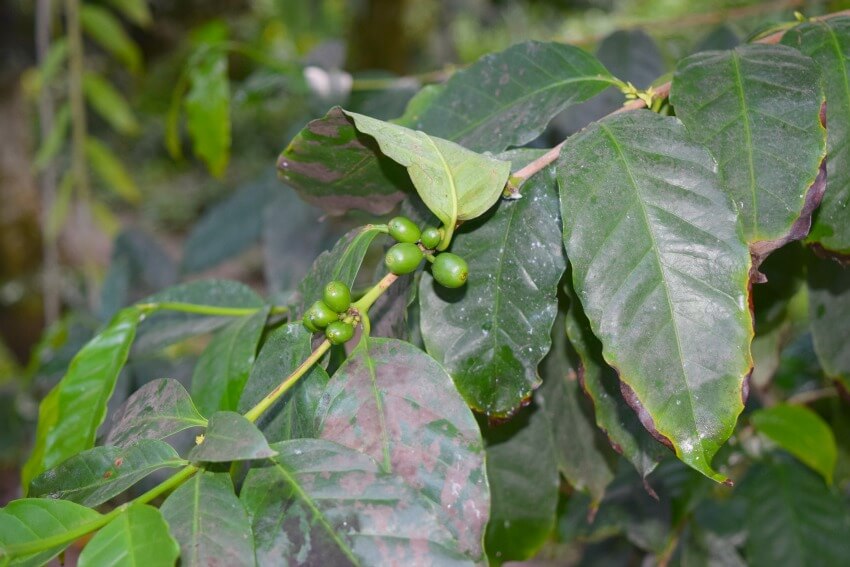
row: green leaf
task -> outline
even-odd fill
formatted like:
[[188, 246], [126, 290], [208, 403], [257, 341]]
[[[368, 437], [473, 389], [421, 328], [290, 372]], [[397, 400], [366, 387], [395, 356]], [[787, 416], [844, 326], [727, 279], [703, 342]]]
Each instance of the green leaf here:
[[178, 381], [171, 379], [158, 379], [147, 383], [132, 394], [113, 415], [110, 429], [105, 441], [106, 445], [113, 445], [119, 447], [127, 447], [145, 439], [161, 440], [181, 431], [194, 427], [205, 427], [208, 423], [195, 407], [188, 393]]
[[93, 138], [86, 138], [85, 153], [88, 161], [94, 171], [101, 179], [108, 190], [131, 204], [137, 204], [141, 202], [142, 194], [130, 175], [116, 155], [104, 144]]
[[428, 352], [445, 366], [468, 405], [489, 415], [505, 416], [513, 412], [541, 381], [536, 368], [550, 348], [551, 342], [549, 334], [557, 311], [557, 287], [566, 266], [560, 230], [559, 209], [554, 168], [547, 168], [523, 184], [523, 199], [500, 201], [494, 213], [465, 224], [455, 235], [451, 250], [466, 260], [469, 266], [469, 278], [466, 286], [451, 291], [436, 283], [430, 273], [424, 273], [420, 285], [421, 331]]
[[64, 65], [68, 58], [68, 43], [66, 37], [60, 37], [53, 40], [45, 57], [38, 70], [38, 82], [40, 90], [48, 87], [63, 69]]
[[179, 487], [165, 501], [159, 509], [169, 526], [170, 532], [180, 545], [181, 566], [186, 567], [197, 567], [207, 565], [225, 565], [234, 567], [255, 565], [253, 537], [249, 520], [243, 506], [235, 494], [229, 474], [200, 471]]
[[824, 477], [828, 485], [832, 483], [837, 457], [836, 442], [832, 431], [827, 423], [816, 413], [806, 407], [783, 404], [754, 412], [751, 420], [756, 429]]
[[773, 45], [744, 45], [729, 51], [697, 53], [680, 61], [674, 76], [670, 98], [678, 116], [696, 141], [706, 145], [718, 162], [722, 189], [730, 196], [739, 212], [747, 242], [784, 240], [791, 233], [794, 240], [806, 235], [809, 227], [794, 227], [809, 198], [819, 201], [821, 195], [809, 191], [817, 176], [825, 153], [825, 131], [819, 119], [823, 95], [819, 85], [817, 67], [811, 59], [788, 47]]
[[681, 460], [715, 480], [726, 480], [711, 468], [711, 459], [732, 432], [742, 408], [742, 384], [752, 365], [749, 349], [753, 334], [747, 295], [750, 261], [735, 215], [718, 184], [714, 161], [703, 148], [691, 142], [679, 121], [647, 111], [620, 114], [596, 123], [566, 142], [558, 164], [565, 244], [573, 269], [573, 283], [596, 336], [602, 341], [604, 360], [619, 372], [628, 401], [654, 436], [669, 440]]
[[850, 321], [850, 270], [831, 260], [820, 259], [809, 253], [807, 264], [807, 280], [809, 303], [809, 321], [816, 355], [825, 374], [842, 385], [846, 390], [850, 391], [850, 351], [847, 347], [848, 343], [848, 321]]
[[298, 287], [301, 296], [299, 313], [303, 313], [314, 302], [321, 299], [324, 287], [329, 282], [335, 280], [341, 281], [350, 287], [354, 285], [356, 277], [367, 251], [375, 238], [381, 233], [369, 224], [352, 230], [345, 234], [335, 245], [332, 250], [324, 252], [316, 258], [310, 271]]
[[229, 160], [231, 141], [230, 95], [227, 53], [223, 50], [205, 47], [191, 57], [188, 70], [189, 89], [185, 99], [185, 104], [188, 128], [193, 144], [195, 154], [206, 162], [209, 172], [220, 179], [225, 173]]
[[602, 345], [593, 334], [588, 320], [582, 309], [578, 298], [570, 287], [570, 305], [566, 315], [566, 332], [580, 362], [579, 375], [582, 388], [593, 403], [596, 424], [607, 436], [612, 446], [632, 464], [641, 476], [645, 478], [655, 469], [659, 462], [669, 455], [669, 451], [651, 436], [641, 423], [633, 409], [626, 403], [620, 388], [620, 381], [617, 372], [606, 363], [602, 354]]
[[190, 451], [187, 458], [194, 462], [225, 462], [266, 458], [277, 454], [269, 446], [264, 436], [256, 426], [238, 413], [227, 411], [223, 411], [212, 414], [202, 442]]
[[106, 415], [107, 404], [113, 392], [118, 375], [127, 359], [141, 313], [138, 309], [131, 307], [119, 312], [105, 328], [85, 345], [74, 357], [66, 374], [42, 402], [40, 406], [38, 430], [33, 451], [22, 472], [22, 483], [25, 487], [40, 473], [55, 466], [70, 457], [94, 446], [96, 432]]
[[80, 8], [80, 19], [82, 27], [86, 33], [106, 51], [112, 55], [134, 73], [140, 71], [142, 66], [142, 55], [140, 49], [124, 29], [119, 20], [109, 11], [101, 7], [90, 4], [83, 4]]
[[81, 452], [35, 478], [30, 485], [29, 494], [34, 497], [46, 497], [67, 500], [91, 507], [97, 506], [120, 494], [151, 473], [164, 468], [176, 468], [187, 464], [168, 443], [159, 440], [147, 439], [125, 448], [109, 446], [101, 446]]
[[490, 565], [499, 565], [507, 561], [521, 561], [533, 558], [549, 538], [554, 528], [560, 481], [549, 420], [543, 411], [524, 409], [508, 423], [490, 427], [487, 436], [487, 472], [492, 503], [485, 539], [485, 547]]
[[748, 564], [754, 567], [781, 565], [843, 565], [850, 554], [850, 518], [840, 496], [831, 492], [820, 477], [793, 460], [773, 463], [758, 463], [748, 474], [738, 492], [748, 502], [746, 526], [748, 530], [746, 553]]
[[320, 437], [363, 452], [375, 459], [383, 471], [393, 472], [442, 508], [442, 522], [458, 541], [459, 550], [469, 557], [477, 560], [482, 558], [481, 542], [488, 515], [489, 502], [484, 464], [484, 450], [479, 430], [471, 412], [455, 389], [450, 377], [436, 361], [410, 344], [393, 339], [367, 339], [362, 341], [336, 372], [329, 383], [317, 414]]
[[158, 509], [147, 505], [133, 505], [99, 531], [85, 546], [78, 560], [79, 567], [97, 567], [107, 565], [143, 565], [147, 567], [173, 567], [180, 553], [179, 545], [170, 534], [168, 525]]
[[[266, 338], [243, 390], [238, 409], [243, 414], [258, 403], [296, 369], [311, 353], [311, 335], [299, 321], [275, 329]], [[258, 419], [256, 424], [270, 442], [307, 437], [315, 437], [317, 433], [314, 418], [318, 404], [329, 378], [325, 369], [318, 365], [313, 365], [309, 371], [283, 396]]]
[[83, 86], [86, 98], [95, 111], [119, 133], [127, 135], [133, 135], [139, 132], [139, 125], [134, 114], [125, 98], [106, 80], [96, 73], [89, 72], [84, 75]]
[[827, 188], [819, 211], [816, 215], [809, 239], [831, 252], [850, 256], [850, 225], [847, 208], [850, 197], [850, 80], [850, 17], [840, 17], [816, 22], [812, 21], [801, 24], [785, 33], [782, 42], [798, 49], [815, 60], [819, 66], [826, 97], [826, 116], [828, 141], [827, 170]]
[[272, 447], [280, 453], [268, 466], [251, 468], [243, 485], [241, 498], [251, 517], [258, 565], [298, 564], [305, 565], [472, 565], [471, 561], [463, 556], [442, 521], [438, 508], [419, 491], [406, 485], [398, 476], [387, 473], [365, 454], [325, 440], [302, 439], [278, 443]]
[[150, 11], [147, 5], [147, 0], [107, 0], [107, 3], [117, 10], [130, 21], [142, 27], [147, 27], [152, 22]]
[[33, 160], [33, 166], [38, 170], [43, 170], [58, 154], [62, 149], [65, 144], [67, 138], [70, 125], [70, 106], [66, 103], [61, 106], [55, 117], [53, 125], [46, 138], [42, 140], [37, 153]]
[[34, 567], [46, 564], [69, 545], [71, 541], [37, 553], [16, 557], [13, 549], [8, 548], [18, 545], [31, 544], [55, 536], [60, 536], [99, 518], [100, 514], [89, 508], [73, 503], [60, 500], [27, 498], [13, 501], [0, 510], [0, 564], [8, 559], [7, 553], [13, 556], [8, 565]]
[[[233, 321], [233, 317], [202, 315], [171, 311], [161, 311], [150, 314], [139, 326], [139, 337], [134, 348], [134, 352], [153, 351], [192, 336], [211, 332]], [[144, 299], [141, 303], [162, 303], [173, 302], [236, 308], [262, 308], [264, 303], [261, 297], [249, 287], [239, 282], [227, 280], [206, 279], [191, 282], [172, 287]]]
[[613, 84], [614, 79], [601, 63], [589, 53], [573, 46], [551, 42], [528, 41], [511, 47], [504, 51], [485, 56], [468, 68], [454, 74], [445, 87], [423, 113], [414, 128], [458, 143], [472, 150], [500, 152], [512, 146], [522, 146], [540, 135], [553, 117], [571, 105], [587, 100]]
[[235, 410], [255, 359], [258, 346], [270, 310], [270, 306], [264, 306], [253, 315], [235, 320], [217, 333], [199, 358], [192, 376], [192, 397], [200, 411], [207, 415], [219, 410]]

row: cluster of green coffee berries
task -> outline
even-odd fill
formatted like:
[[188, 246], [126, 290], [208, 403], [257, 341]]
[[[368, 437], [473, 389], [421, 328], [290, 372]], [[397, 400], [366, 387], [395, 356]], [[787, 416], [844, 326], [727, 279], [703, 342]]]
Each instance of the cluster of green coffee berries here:
[[436, 281], [445, 287], [452, 288], [462, 287], [466, 283], [468, 276], [468, 265], [461, 257], [451, 253], [432, 254], [441, 241], [443, 236], [442, 230], [435, 227], [426, 227], [421, 230], [408, 218], [400, 216], [391, 219], [387, 226], [388, 232], [397, 242], [388, 251], [385, 257], [385, 264], [389, 271], [398, 276], [414, 272], [424, 258], [432, 262], [432, 273]]
[[314, 333], [323, 329], [326, 337], [329, 342], [335, 345], [343, 344], [352, 338], [354, 334], [354, 317], [348, 312], [351, 305], [351, 291], [345, 283], [340, 281], [332, 281], [325, 286], [322, 299], [315, 302], [305, 313], [303, 319], [303, 324], [310, 332]]

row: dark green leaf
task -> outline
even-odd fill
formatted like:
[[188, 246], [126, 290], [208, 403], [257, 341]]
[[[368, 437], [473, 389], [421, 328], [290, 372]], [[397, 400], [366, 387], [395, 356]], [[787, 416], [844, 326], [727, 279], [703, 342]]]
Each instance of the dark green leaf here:
[[159, 440], [147, 439], [125, 448], [106, 446], [101, 446], [81, 452], [35, 478], [30, 485], [29, 494], [34, 497], [46, 497], [67, 500], [91, 507], [97, 506], [120, 494], [151, 473], [164, 468], [176, 468], [187, 464], [169, 444]]
[[86, 3], [80, 6], [80, 22], [85, 32], [104, 49], [125, 65], [132, 73], [141, 70], [142, 58], [140, 49], [124, 29], [119, 20], [107, 10], [102, 7]]
[[127, 135], [132, 135], [138, 132], [139, 126], [134, 114], [124, 96], [107, 81], [98, 74], [89, 72], [84, 76], [83, 87], [87, 101], [101, 117], [113, 127], [117, 132]]
[[550, 332], [557, 310], [557, 285], [565, 269], [554, 168], [549, 168], [528, 180], [522, 187], [523, 199], [501, 201], [493, 214], [463, 226], [453, 239], [452, 252], [464, 258], [470, 267], [467, 286], [451, 291], [437, 284], [429, 273], [423, 274], [420, 289], [422, 335], [429, 353], [445, 366], [468, 405], [489, 415], [506, 415], [515, 410], [540, 382], [536, 368], [550, 347]]
[[850, 196], [850, 80], [850, 18], [842, 17], [819, 21], [806, 22], [788, 31], [783, 37], [783, 43], [795, 47], [807, 55], [811, 56], [819, 66], [826, 97], [826, 120], [828, 128], [827, 188], [819, 211], [816, 215], [809, 239], [829, 251], [850, 256], [850, 218], [847, 207]]
[[806, 234], [808, 227], [794, 227], [810, 197], [819, 202], [822, 195], [809, 190], [815, 181], [825, 154], [825, 133], [819, 118], [823, 95], [819, 85], [817, 67], [811, 59], [788, 47], [773, 45], [744, 45], [729, 51], [698, 53], [680, 61], [674, 76], [670, 98], [680, 118], [697, 141], [706, 145], [718, 162], [722, 189], [732, 198], [740, 214], [746, 239], [749, 243], [782, 240], [793, 232], [792, 237], [797, 240]]
[[170, 532], [180, 545], [180, 559], [182, 567], [196, 567], [214, 565], [226, 565], [230, 567], [255, 566], [254, 543], [249, 520], [243, 506], [235, 494], [229, 474], [200, 471], [175, 490], [165, 501], [160, 508], [162, 515], [169, 525]]
[[[139, 337], [134, 347], [134, 352], [143, 352], [161, 349], [165, 346], [192, 336], [213, 331], [233, 321], [233, 317], [217, 317], [170, 311], [160, 311], [150, 315], [139, 325]], [[145, 299], [140, 303], [160, 303], [171, 302], [190, 303], [223, 307], [248, 308], [261, 308], [264, 302], [252, 289], [241, 283], [227, 280], [210, 280], [195, 281], [164, 290]]]
[[107, 404], [113, 392], [117, 378], [128, 356], [141, 314], [138, 309], [132, 307], [120, 311], [105, 328], [85, 345], [74, 357], [66, 374], [42, 402], [40, 406], [38, 430], [33, 451], [22, 472], [22, 483], [25, 487], [40, 473], [55, 466], [71, 456], [94, 446], [96, 432], [106, 415]]
[[602, 342], [605, 361], [619, 372], [627, 400], [653, 435], [670, 441], [680, 459], [715, 480], [726, 480], [711, 468], [711, 459], [733, 430], [742, 406], [742, 384], [752, 365], [749, 348], [752, 337], [752, 323], [748, 307], [749, 255], [734, 213], [718, 184], [714, 162], [705, 150], [691, 142], [679, 121], [646, 111], [619, 114], [595, 124], [568, 140], [560, 154], [559, 173], [565, 244], [573, 269], [573, 283], [595, 334]]
[[384, 471], [393, 472], [442, 508], [442, 522], [458, 541], [460, 551], [476, 560], [482, 558], [481, 541], [488, 514], [489, 503], [484, 466], [484, 450], [479, 430], [472, 414], [455, 389], [450, 377], [436, 361], [410, 344], [392, 339], [364, 339], [333, 376], [321, 401], [317, 415], [321, 437], [364, 452], [376, 460]]
[[27, 498], [13, 501], [0, 510], [0, 563], [6, 565], [7, 553], [13, 557], [8, 565], [33, 567], [44, 565], [68, 546], [71, 542], [36, 553], [19, 557], [14, 557], [14, 549], [8, 549], [9, 547], [31, 543], [54, 536], [60, 536], [90, 522], [97, 520], [100, 514], [86, 507], [73, 503], [60, 500]]
[[499, 565], [506, 561], [522, 561], [534, 557], [549, 537], [554, 528], [560, 481], [549, 420], [541, 410], [523, 410], [508, 423], [490, 428], [487, 437], [487, 472], [492, 502], [485, 540], [485, 548], [491, 565]]
[[850, 517], [840, 497], [829, 490], [818, 475], [793, 461], [760, 463], [749, 472], [738, 492], [749, 504], [746, 524], [748, 529], [746, 553], [748, 564], [754, 567], [782, 565], [817, 566], [842, 566], [850, 554]]
[[558, 43], [530, 41], [513, 46], [502, 52], [485, 56], [467, 69], [456, 73], [422, 115], [414, 128], [459, 143], [473, 150], [499, 152], [513, 146], [522, 146], [537, 137], [555, 115], [571, 105], [589, 99], [612, 84], [613, 78], [604, 66], [590, 54], [575, 47]]
[[820, 259], [810, 254], [807, 264], [807, 278], [809, 301], [809, 318], [812, 336], [817, 357], [825, 373], [832, 379], [842, 384], [850, 392], [850, 357], [848, 323], [850, 319], [850, 269], [830, 260]]
[[188, 129], [193, 142], [195, 154], [205, 161], [210, 172], [217, 177], [222, 177], [228, 165], [231, 141], [230, 96], [227, 53], [223, 50], [205, 47], [191, 58], [188, 71], [189, 87], [185, 102]]
[[187, 458], [194, 462], [225, 462], [266, 458], [277, 454], [269, 446], [264, 436], [257, 427], [243, 416], [237, 413], [228, 411], [223, 411], [212, 414], [202, 442], [190, 451]]
[[[311, 335], [299, 321], [277, 328], [267, 336], [243, 390], [238, 409], [243, 414], [258, 403], [299, 366], [311, 353]], [[317, 436], [314, 418], [317, 406], [329, 378], [325, 370], [319, 365], [314, 365], [308, 373], [257, 420], [257, 426], [271, 443], [289, 439]]]
[[253, 315], [235, 320], [217, 333], [199, 358], [192, 377], [192, 397], [201, 412], [207, 415], [219, 410], [235, 410], [255, 359], [259, 341], [271, 308], [267, 306], [260, 309]]
[[143, 565], [147, 567], [173, 567], [180, 553], [179, 545], [170, 534], [168, 526], [159, 510], [149, 505], [136, 505], [129, 508], [99, 531], [85, 546], [78, 560], [79, 567], [98, 567], [106, 565]]
[[751, 420], [756, 429], [824, 477], [828, 485], [832, 483], [837, 457], [837, 449], [834, 436], [828, 424], [816, 413], [806, 407], [783, 404], [760, 410], [752, 414]]
[[93, 170], [101, 179], [106, 189], [130, 203], [136, 204], [142, 200], [142, 194], [127, 170], [118, 158], [107, 145], [93, 138], [87, 138], [85, 146], [86, 157]]
[[258, 563], [262, 565], [290, 564], [311, 565], [470, 565], [445, 527], [438, 507], [419, 491], [405, 484], [398, 476], [386, 473], [369, 456], [325, 440], [302, 439], [275, 444], [273, 448], [280, 454], [267, 466], [250, 470], [243, 486], [241, 498], [251, 517]]

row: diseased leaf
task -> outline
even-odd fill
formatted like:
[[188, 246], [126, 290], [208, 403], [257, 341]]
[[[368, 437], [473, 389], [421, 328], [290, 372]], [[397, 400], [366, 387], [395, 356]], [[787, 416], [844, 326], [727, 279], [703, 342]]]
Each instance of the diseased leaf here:
[[68, 546], [70, 542], [33, 554], [18, 557], [14, 555], [14, 546], [28, 544], [54, 536], [60, 536], [97, 519], [100, 515], [94, 510], [74, 503], [60, 500], [27, 498], [13, 501], [0, 510], [0, 561], [7, 560], [6, 554], [12, 554], [13, 558], [7, 565], [33, 567], [46, 564]]
[[203, 160], [212, 174], [220, 178], [224, 175], [229, 161], [231, 138], [230, 95], [227, 54], [224, 50], [210, 47], [203, 47], [193, 55], [188, 67], [189, 88], [185, 100], [185, 105], [188, 131], [192, 139], [195, 154]]
[[235, 494], [229, 474], [200, 471], [176, 489], [163, 503], [160, 510], [169, 527], [170, 532], [180, 545], [180, 559], [182, 567], [194, 567], [214, 565], [224, 565], [236, 567], [255, 565], [254, 544], [250, 523], [244, 508]]
[[106, 565], [143, 565], [147, 567], [170, 567], [174, 565], [180, 553], [179, 545], [169, 533], [168, 526], [159, 510], [149, 505], [133, 505], [99, 531], [85, 546], [78, 560], [79, 567], [98, 567]]
[[133, 306], [119, 312], [105, 328], [85, 345], [73, 358], [66, 374], [42, 402], [40, 406], [38, 430], [33, 451], [22, 472], [22, 483], [25, 488], [36, 476], [78, 453], [94, 446], [96, 432], [106, 415], [107, 404], [112, 394], [119, 374], [127, 359], [140, 317], [140, 311]]
[[416, 129], [460, 144], [475, 151], [500, 152], [512, 146], [522, 146], [540, 135], [554, 116], [569, 106], [591, 98], [612, 84], [614, 79], [605, 67], [590, 54], [576, 47], [552, 42], [527, 41], [510, 47], [502, 52], [486, 55], [468, 68], [455, 73], [414, 124]]
[[250, 514], [259, 565], [289, 564], [310, 565], [471, 565], [472, 561], [464, 556], [449, 532], [443, 525], [439, 508], [420, 491], [405, 484], [400, 477], [386, 472], [367, 455], [329, 441], [314, 439], [302, 439], [278, 443], [272, 447], [280, 453], [267, 466], [251, 468], [239, 496]]
[[187, 457], [191, 462], [225, 462], [266, 458], [276, 454], [269, 446], [264, 436], [254, 424], [240, 414], [229, 411], [222, 411], [213, 414], [210, 418], [208, 427], [201, 443], [195, 446], [189, 453]]
[[217, 333], [201, 355], [196, 365], [192, 378], [191, 396], [201, 412], [207, 415], [219, 410], [235, 410], [255, 359], [258, 346], [271, 307], [265, 306], [252, 315], [236, 319]]
[[681, 460], [715, 480], [726, 480], [711, 468], [712, 457], [732, 432], [742, 407], [742, 383], [752, 364], [749, 349], [753, 334], [747, 294], [750, 260], [734, 213], [718, 184], [714, 162], [704, 149], [691, 142], [680, 122], [646, 111], [617, 114], [591, 126], [565, 143], [558, 163], [565, 245], [573, 268], [573, 283], [595, 334], [601, 340], [606, 361], [619, 372], [627, 400], [653, 435], [672, 444]]
[[782, 404], [757, 411], [752, 414], [751, 420], [756, 429], [824, 477], [825, 481], [831, 486], [837, 458], [837, 450], [835, 438], [828, 424], [816, 413], [804, 406]]
[[125, 448], [109, 446], [101, 446], [81, 452], [35, 478], [30, 485], [29, 494], [34, 497], [46, 497], [67, 500], [91, 507], [97, 506], [120, 494], [151, 473], [164, 468], [176, 468], [187, 464], [168, 443], [159, 440], [147, 439]]
[[[243, 390], [237, 410], [243, 414], [257, 404], [299, 366], [311, 353], [311, 335], [299, 321], [275, 329], [266, 338]], [[271, 443], [290, 439], [315, 437], [317, 433], [314, 421], [317, 405], [329, 378], [324, 368], [316, 364], [285, 394], [257, 420], [256, 425]]]
[[[465, 225], [456, 233], [451, 251], [463, 257], [469, 265], [469, 279], [464, 287], [452, 290], [440, 286], [427, 271], [423, 274], [420, 285], [421, 323], [422, 335], [428, 352], [445, 366], [468, 405], [489, 415], [505, 416], [513, 412], [541, 381], [536, 368], [552, 344], [549, 335], [557, 310], [557, 287], [565, 268], [554, 167], [548, 168], [529, 179], [523, 186], [523, 199], [501, 201], [493, 213]], [[512, 163], [527, 161], [520, 154], [513, 156]]]
[[124, 29], [119, 20], [109, 11], [99, 6], [91, 4], [82, 4], [80, 8], [80, 20], [83, 30], [106, 51], [126, 66], [131, 72], [135, 73], [141, 70], [142, 62], [142, 55], [140, 49]]
[[850, 330], [847, 325], [850, 320], [850, 268], [844, 267], [834, 261], [821, 259], [810, 254], [806, 263], [809, 304], [809, 322], [816, 354], [824, 373], [850, 391]]
[[382, 470], [402, 477], [406, 483], [442, 508], [441, 521], [458, 541], [458, 550], [473, 560], [482, 560], [481, 542], [489, 507], [483, 445], [477, 425], [470, 411], [456, 391], [448, 374], [435, 360], [408, 343], [392, 339], [361, 339], [360, 343], [333, 376], [320, 403], [317, 415], [320, 437], [363, 452], [375, 459]]
[[696, 141], [706, 145], [718, 162], [721, 186], [738, 209], [747, 242], [780, 241], [792, 234], [793, 239], [802, 238], [808, 232], [809, 224], [799, 227], [794, 225], [806, 208], [809, 216], [814, 207], [806, 207], [808, 199], [820, 202], [822, 188], [812, 188], [825, 154], [825, 132], [820, 123], [820, 112], [823, 95], [819, 84], [817, 67], [811, 59], [785, 46], [754, 44], [741, 46], [729, 51], [713, 51], [695, 54], [680, 61], [674, 76], [670, 98], [678, 116]]
[[134, 114], [125, 98], [108, 81], [97, 74], [89, 72], [83, 77], [83, 86], [86, 99], [96, 112], [118, 132], [127, 135], [134, 135], [139, 131], [139, 125]]
[[136, 204], [141, 201], [142, 195], [129, 173], [114, 153], [103, 143], [93, 138], [86, 138], [85, 151], [87, 159], [93, 170], [102, 180], [106, 189], [114, 193], [129, 203]]
[[850, 197], [850, 80], [850, 17], [839, 17], [826, 20], [805, 22], [786, 32], [781, 42], [796, 48], [813, 59], [818, 64], [826, 98], [827, 147], [827, 187], [821, 206], [815, 217], [809, 239], [830, 252], [846, 256], [850, 254], [850, 216], [847, 208]]

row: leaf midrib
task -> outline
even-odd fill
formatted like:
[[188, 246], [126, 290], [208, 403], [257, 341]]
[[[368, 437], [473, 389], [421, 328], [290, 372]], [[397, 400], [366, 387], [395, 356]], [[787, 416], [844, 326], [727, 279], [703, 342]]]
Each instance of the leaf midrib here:
[[743, 88], [743, 80], [740, 68], [740, 57], [737, 51], [733, 50], [731, 53], [731, 59], [735, 75], [735, 85], [741, 108], [741, 115], [745, 139], [745, 146], [748, 162], [748, 169], [750, 181], [750, 191], [752, 198], [752, 223], [753, 221], [752, 234], [753, 238], [758, 232], [758, 211], [754, 161], [753, 156], [753, 151], [752, 134], [749, 121], [749, 112]]

